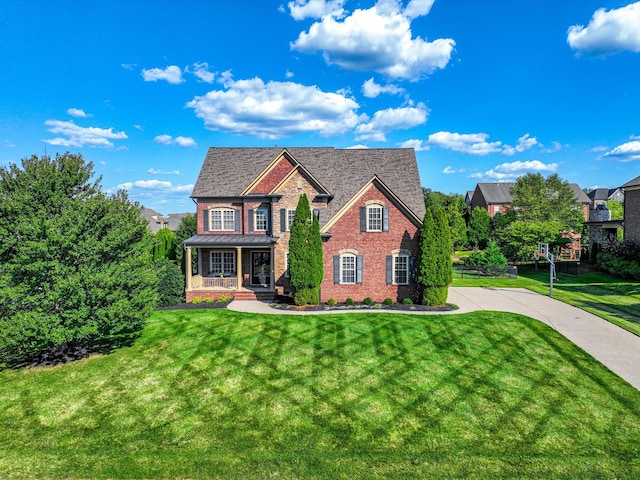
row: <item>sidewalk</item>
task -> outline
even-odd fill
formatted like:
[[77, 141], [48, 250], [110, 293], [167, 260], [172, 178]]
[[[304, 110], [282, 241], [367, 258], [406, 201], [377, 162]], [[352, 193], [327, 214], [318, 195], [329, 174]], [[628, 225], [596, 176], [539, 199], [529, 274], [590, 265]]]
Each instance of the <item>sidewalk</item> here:
[[[550, 326], [606, 366], [612, 371], [640, 390], [640, 337], [590, 313], [543, 295], [538, 294], [525, 289], [462, 287], [449, 287], [448, 303], [456, 304], [460, 309], [450, 312], [409, 312], [393, 311], [393, 313], [402, 313], [436, 315], [465, 313], [480, 310], [490, 310], [517, 313], [534, 318]], [[268, 303], [253, 301], [234, 301], [227, 307], [231, 310], [251, 313], [268, 314], [340, 314], [349, 312], [331, 311], [302, 312], [287, 310], [279, 310], [271, 308]], [[357, 310], [361, 312], [380, 312], [380, 310]]]

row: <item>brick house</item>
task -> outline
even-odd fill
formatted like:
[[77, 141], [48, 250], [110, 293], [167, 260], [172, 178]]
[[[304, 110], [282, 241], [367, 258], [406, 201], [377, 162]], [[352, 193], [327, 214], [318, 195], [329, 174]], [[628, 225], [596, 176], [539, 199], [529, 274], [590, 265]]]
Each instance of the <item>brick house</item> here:
[[418, 235], [425, 209], [414, 149], [377, 149], [291, 148], [267, 147], [263, 148], [209, 148], [191, 196], [197, 204], [197, 234], [184, 242], [187, 259], [196, 249], [198, 261], [197, 273], [187, 272], [186, 301], [196, 298], [217, 298], [223, 295], [238, 299], [259, 297], [272, 298], [275, 292], [290, 292], [287, 270], [289, 232], [300, 194], [306, 193], [314, 215], [318, 216], [323, 241], [324, 279], [320, 288], [321, 302], [333, 298], [341, 302], [349, 297], [359, 301], [370, 296], [375, 302], [390, 298], [396, 301], [417, 295], [413, 276], [415, 258], [418, 247]]
[[624, 239], [640, 242], [640, 175], [626, 183], [621, 187], [624, 191]]

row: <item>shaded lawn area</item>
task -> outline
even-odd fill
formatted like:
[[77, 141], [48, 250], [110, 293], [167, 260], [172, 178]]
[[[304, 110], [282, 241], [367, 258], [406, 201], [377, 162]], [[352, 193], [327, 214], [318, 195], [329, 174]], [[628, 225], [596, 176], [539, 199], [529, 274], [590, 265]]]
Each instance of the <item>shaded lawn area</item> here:
[[[621, 279], [598, 273], [592, 273], [578, 276], [559, 274], [553, 286], [553, 298], [592, 313], [637, 335], [640, 335], [640, 283], [634, 281]], [[499, 279], [471, 277], [462, 279], [454, 278], [453, 286], [482, 286], [509, 287], [522, 287], [544, 295], [549, 295], [549, 278], [548, 265], [543, 265], [538, 272], [521, 271], [517, 279]]]
[[135, 346], [59, 367], [0, 372], [0, 478], [347, 478], [640, 478], [640, 393], [548, 327], [527, 317], [493, 312], [453, 315], [413, 315], [382, 313], [294, 316], [258, 316], [222, 310], [156, 312]]

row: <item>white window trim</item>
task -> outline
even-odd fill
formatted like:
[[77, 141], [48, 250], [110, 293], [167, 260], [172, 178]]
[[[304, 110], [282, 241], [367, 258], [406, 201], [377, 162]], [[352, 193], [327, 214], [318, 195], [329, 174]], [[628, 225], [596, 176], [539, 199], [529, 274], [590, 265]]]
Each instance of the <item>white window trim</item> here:
[[[233, 275], [237, 273], [236, 262], [236, 253], [231, 250], [215, 250], [210, 252], [210, 264], [209, 266], [210, 274], [218, 275], [222, 273], [226, 275]], [[213, 271], [214, 260], [213, 259], [214, 254], [221, 254], [221, 263], [222, 271]], [[232, 260], [231, 263], [231, 268], [230, 270], [226, 268], [225, 258], [225, 254], [231, 254], [230, 256]]]
[[290, 231], [291, 230], [291, 226], [293, 222], [295, 219], [295, 214], [296, 210], [294, 209], [286, 209], [286, 213], [287, 217], [286, 222], [286, 231]]
[[[340, 254], [340, 284], [351, 285], [355, 285], [357, 281], [357, 262], [356, 255], [352, 254]], [[344, 268], [344, 260], [348, 258], [352, 260], [353, 264], [353, 268], [348, 270]], [[348, 271], [353, 271], [353, 281], [344, 281], [344, 274]]]
[[[235, 231], [235, 210], [230, 208], [214, 208], [209, 211], [209, 231]], [[231, 228], [225, 228], [225, 212], [231, 212], [232, 216], [231, 221]], [[214, 228], [214, 212], [220, 214], [220, 220], [221, 228], [219, 229]]]
[[289, 266], [288, 262], [289, 256], [289, 251], [286, 251], [284, 254], [284, 275], [283, 273], [284, 278], [289, 278]]
[[[268, 228], [268, 210], [265, 208], [259, 208], [254, 210], [254, 230], [257, 231], [266, 231]], [[264, 220], [265, 228], [259, 228], [258, 225], [258, 214], [263, 212], [264, 216]]]
[[[392, 276], [393, 284], [398, 285], [409, 285], [410, 275], [409, 269], [410, 267], [410, 256], [406, 254], [396, 254], [392, 256], [393, 260], [392, 265]], [[397, 282], [397, 268], [398, 264], [397, 262], [398, 258], [404, 258], [406, 263], [406, 282]]]
[[[383, 232], [383, 206], [376, 204], [366, 206], [366, 232]], [[371, 212], [376, 209], [379, 213], [379, 218], [376, 219], [376, 221], [379, 221], [379, 228], [371, 228]]]

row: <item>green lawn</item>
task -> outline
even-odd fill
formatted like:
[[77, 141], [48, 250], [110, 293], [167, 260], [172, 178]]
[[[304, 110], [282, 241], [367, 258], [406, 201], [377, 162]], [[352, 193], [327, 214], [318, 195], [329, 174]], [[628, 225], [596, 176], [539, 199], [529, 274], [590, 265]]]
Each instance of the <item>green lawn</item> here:
[[[635, 334], [640, 336], [640, 283], [628, 280], [619, 279], [604, 274], [595, 273], [577, 276], [558, 274], [558, 279], [554, 281], [553, 292], [553, 298], [577, 307], [601, 317]], [[476, 286], [519, 287], [526, 288], [541, 294], [549, 295], [549, 280], [548, 265], [539, 272], [521, 272], [517, 279], [500, 279], [469, 277], [461, 278], [454, 278], [453, 286]]]
[[640, 478], [640, 393], [544, 324], [525, 317], [493, 312], [453, 315], [362, 314], [291, 316], [255, 316], [223, 310], [156, 312], [135, 346], [65, 366], [0, 372], [0, 478], [163, 478], [302, 479], [511, 478]]

